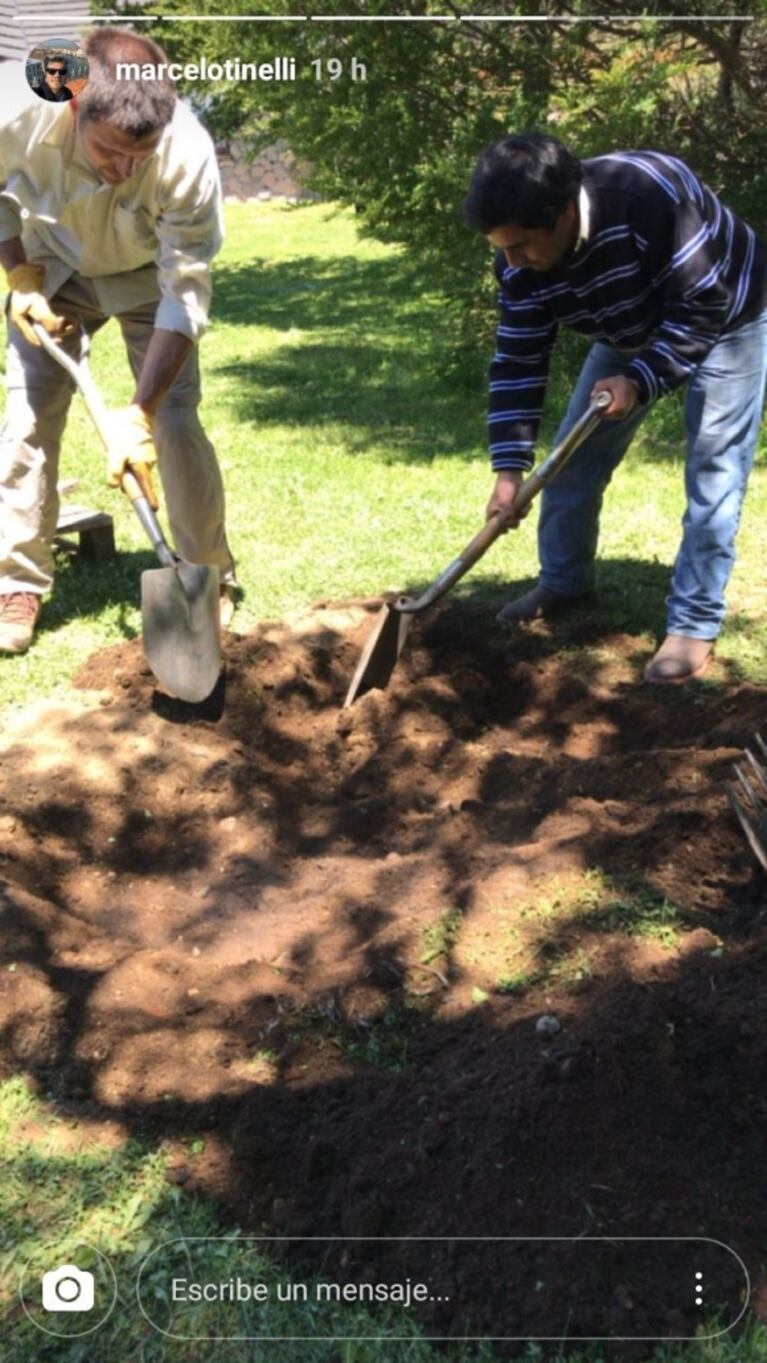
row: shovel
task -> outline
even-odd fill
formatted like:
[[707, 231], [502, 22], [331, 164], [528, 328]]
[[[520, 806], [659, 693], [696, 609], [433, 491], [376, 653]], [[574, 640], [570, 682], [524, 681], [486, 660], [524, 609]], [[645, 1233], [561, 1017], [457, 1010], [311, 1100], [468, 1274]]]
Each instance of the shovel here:
[[[168, 546], [154, 512], [133, 473], [126, 469], [121, 486], [130, 501], [163, 567], [141, 573], [142, 634], [145, 657], [157, 681], [173, 696], [190, 703], [199, 703], [209, 696], [218, 682], [221, 666], [219, 572], [217, 567], [197, 565], [186, 562]], [[35, 333], [47, 353], [68, 372], [80, 392], [102, 442], [108, 447], [107, 411], [100, 394], [86, 367], [65, 353], [39, 324], [35, 324]]]
[[[401, 596], [393, 602], [385, 604], [379, 611], [364, 648], [344, 701], [344, 708], [352, 705], [355, 700], [371, 689], [386, 688], [403, 647], [414, 616], [419, 614], [444, 596], [485, 553], [506, 527], [505, 517], [499, 512], [487, 522], [461, 553], [419, 597]], [[560, 443], [520, 486], [513, 504], [515, 512], [523, 512], [544, 486], [551, 481], [578, 447], [597, 426], [611, 400], [610, 393], [601, 392]]]

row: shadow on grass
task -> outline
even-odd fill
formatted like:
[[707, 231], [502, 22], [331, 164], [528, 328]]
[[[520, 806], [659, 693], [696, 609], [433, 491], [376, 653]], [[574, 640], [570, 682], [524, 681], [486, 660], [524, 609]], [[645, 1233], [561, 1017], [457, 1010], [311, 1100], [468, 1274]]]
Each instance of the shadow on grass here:
[[295, 263], [256, 262], [255, 274], [249, 269], [225, 269], [216, 274], [216, 314], [228, 325], [266, 326], [284, 334], [293, 328], [306, 334], [296, 344], [275, 346], [268, 354], [219, 363], [213, 371], [226, 382], [236, 417], [257, 427], [276, 425], [316, 430], [335, 425], [343, 430], [345, 446], [353, 453], [388, 445], [392, 460], [430, 461], [436, 453], [473, 457], [484, 438], [484, 380], [477, 382], [477, 367], [466, 359], [466, 387], [460, 384], [460, 366], [447, 375], [450, 338], [439, 327], [440, 309], [432, 293], [422, 295], [415, 263], [400, 257], [376, 262], [352, 258], [330, 261], [310, 257]]
[[536, 637], [540, 648], [550, 647], [552, 651], [582, 644], [597, 644], [602, 636], [623, 632], [628, 634], [661, 636], [665, 631], [665, 597], [669, 589], [671, 567], [656, 560], [608, 557], [597, 559], [596, 595], [593, 599], [563, 612], [536, 634], [540, 626], [495, 626], [494, 615], [501, 606], [528, 591], [537, 581], [537, 577], [518, 578], [514, 574], [512, 543], [509, 547], [509, 577], [504, 580], [501, 576], [460, 583], [454, 594], [460, 600], [470, 599], [480, 607], [493, 612], [493, 627], [510, 641], [527, 638], [533, 648]]
[[113, 560], [98, 562], [72, 554], [57, 554], [55, 585], [51, 596], [43, 604], [38, 629], [40, 634], [55, 630], [74, 620], [100, 617], [102, 613], [116, 607], [116, 615], [112, 616], [116, 631], [126, 639], [136, 638], [140, 632], [128, 615], [140, 608], [141, 572], [160, 566], [156, 557], [150, 550], [120, 550]]
[[434, 290], [423, 291], [417, 263], [401, 255], [381, 260], [363, 260], [352, 256], [332, 259], [308, 256], [296, 261], [276, 262], [256, 257], [243, 267], [221, 266], [216, 268], [213, 317], [227, 325], [267, 326], [280, 332], [294, 327], [303, 331], [333, 328], [367, 332], [378, 338], [399, 334], [402, 326], [424, 327], [429, 335], [436, 323]]
[[385, 448], [384, 462], [430, 462], [436, 455], [475, 459], [482, 448], [484, 429], [484, 399], [480, 394], [461, 397], [430, 372], [430, 354], [382, 347], [378, 339], [372, 343], [351, 335], [342, 342], [309, 342], [275, 349], [267, 356], [219, 365], [219, 374], [225, 376], [231, 393], [230, 409], [239, 422], [251, 423], [257, 429], [272, 425], [313, 432], [337, 428], [346, 453], [355, 454]]
[[[219, 365], [217, 373], [232, 380], [233, 398], [241, 419], [260, 425], [313, 426], [339, 425], [351, 431], [351, 448], [363, 451], [387, 441], [396, 459], [429, 460], [436, 453], [475, 457], [484, 439], [487, 365], [493, 348], [492, 339], [474, 349], [457, 350], [452, 324], [434, 291], [422, 289], [417, 263], [403, 256], [379, 261], [307, 257], [299, 262], [273, 263], [259, 259], [246, 268], [223, 267], [216, 276], [216, 314], [227, 326], [251, 325], [310, 333], [301, 343], [272, 350], [269, 355]], [[552, 439], [589, 347], [582, 336], [563, 332], [555, 349], [549, 384], [549, 403], [541, 434], [542, 446]], [[684, 465], [684, 394], [676, 394], [655, 405], [639, 437], [648, 459]], [[552, 411], [551, 394], [566, 395]], [[320, 341], [312, 333], [328, 333]]]

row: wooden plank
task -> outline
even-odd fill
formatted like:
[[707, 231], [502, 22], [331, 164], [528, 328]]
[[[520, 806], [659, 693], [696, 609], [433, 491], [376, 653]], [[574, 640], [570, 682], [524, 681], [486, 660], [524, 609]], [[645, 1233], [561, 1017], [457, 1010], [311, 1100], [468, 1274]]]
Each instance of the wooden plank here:
[[60, 512], [56, 529], [56, 533], [70, 533], [93, 529], [113, 527], [113, 519], [111, 515], [81, 506], [74, 505], [63, 507]]

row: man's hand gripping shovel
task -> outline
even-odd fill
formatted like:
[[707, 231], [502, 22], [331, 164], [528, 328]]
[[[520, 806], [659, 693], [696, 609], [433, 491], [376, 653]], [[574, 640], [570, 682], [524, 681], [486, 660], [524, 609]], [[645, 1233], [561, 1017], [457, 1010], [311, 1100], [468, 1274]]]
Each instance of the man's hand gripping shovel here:
[[[419, 597], [402, 596], [382, 607], [371, 630], [344, 701], [345, 708], [373, 688], [385, 689], [404, 645], [413, 618], [445, 595], [484, 554], [490, 546], [507, 528], [506, 518], [501, 512], [491, 517], [463, 551]], [[573, 426], [565, 438], [530, 475], [521, 485], [514, 500], [513, 509], [516, 517], [521, 517], [542, 488], [553, 479], [575, 451], [598, 425], [612, 400], [609, 392], [599, 392], [584, 414]]]
[[[129, 466], [119, 476], [120, 486], [129, 498], [162, 566], [141, 574], [142, 625], [144, 653], [156, 679], [171, 695], [190, 703], [198, 703], [206, 699], [216, 687], [221, 668], [219, 568], [188, 563], [170, 548], [163, 534], [151, 503], [151, 483], [145, 475], [139, 480]], [[97, 388], [84, 364], [79, 364], [58, 345], [39, 324], [34, 323], [35, 335], [48, 354], [70, 375], [82, 397], [107, 452], [113, 448], [109, 413]]]

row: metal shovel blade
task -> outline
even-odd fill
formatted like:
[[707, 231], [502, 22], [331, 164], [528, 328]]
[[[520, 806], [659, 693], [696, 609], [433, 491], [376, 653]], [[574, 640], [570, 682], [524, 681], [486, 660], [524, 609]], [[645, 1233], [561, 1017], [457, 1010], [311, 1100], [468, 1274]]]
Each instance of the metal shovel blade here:
[[179, 562], [174, 566], [143, 571], [141, 578], [141, 596], [144, 652], [148, 663], [158, 681], [173, 696], [189, 703], [199, 703], [210, 695], [217, 683], [221, 666], [219, 568]]
[[403, 647], [412, 622], [412, 615], [401, 612], [393, 604], [385, 604], [378, 613], [365, 645], [344, 702], [344, 708], [349, 707], [356, 699], [375, 688], [385, 689], [389, 681]]

